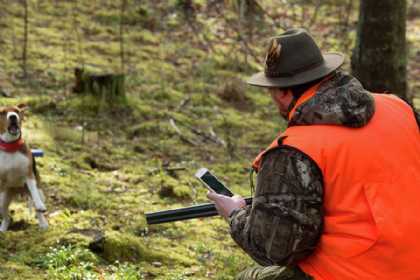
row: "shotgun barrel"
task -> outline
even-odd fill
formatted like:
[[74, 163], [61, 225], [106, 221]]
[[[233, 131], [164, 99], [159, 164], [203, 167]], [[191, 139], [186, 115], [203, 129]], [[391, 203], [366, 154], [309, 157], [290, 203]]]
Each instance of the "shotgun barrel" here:
[[[146, 213], [146, 220], [149, 225], [184, 220], [197, 218], [214, 216], [219, 215], [213, 203], [204, 203], [206, 204], [201, 204], [188, 207], [169, 210], [165, 210], [156, 212]], [[252, 203], [252, 199], [251, 197], [245, 198], [246, 204], [249, 205]]]

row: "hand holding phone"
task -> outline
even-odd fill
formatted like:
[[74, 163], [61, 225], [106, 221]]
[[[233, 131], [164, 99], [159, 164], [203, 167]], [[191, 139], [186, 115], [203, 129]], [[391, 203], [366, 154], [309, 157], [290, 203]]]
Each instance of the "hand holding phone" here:
[[207, 168], [200, 168], [196, 173], [195, 175], [208, 189], [217, 193], [223, 195], [231, 197], [233, 196], [233, 193], [211, 173], [210, 172]]
[[246, 206], [246, 202], [245, 199], [239, 196], [228, 197], [223, 195], [218, 194], [214, 192], [209, 192], [207, 195], [208, 198], [214, 202], [216, 208], [218, 213], [223, 217], [226, 219], [228, 219], [232, 212], [235, 210]]

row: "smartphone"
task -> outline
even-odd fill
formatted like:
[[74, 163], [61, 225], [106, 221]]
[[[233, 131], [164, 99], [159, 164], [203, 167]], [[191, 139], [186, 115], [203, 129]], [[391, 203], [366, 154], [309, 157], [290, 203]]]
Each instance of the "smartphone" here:
[[208, 188], [216, 192], [216, 193], [231, 197], [233, 196], [233, 193], [222, 183], [212, 174], [210, 172], [207, 168], [200, 168], [195, 174], [196, 177]]

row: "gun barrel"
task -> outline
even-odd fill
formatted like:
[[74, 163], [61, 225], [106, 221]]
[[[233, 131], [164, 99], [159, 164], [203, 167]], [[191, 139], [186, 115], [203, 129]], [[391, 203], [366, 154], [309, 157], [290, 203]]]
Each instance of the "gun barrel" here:
[[[145, 214], [147, 223], [150, 225], [183, 220], [205, 217], [215, 216], [218, 215], [217, 211], [213, 203], [206, 203], [204, 204], [196, 205], [183, 208], [174, 209], [148, 213]], [[252, 203], [252, 198], [248, 197], [250, 198], [245, 198], [246, 204], [249, 205]]]

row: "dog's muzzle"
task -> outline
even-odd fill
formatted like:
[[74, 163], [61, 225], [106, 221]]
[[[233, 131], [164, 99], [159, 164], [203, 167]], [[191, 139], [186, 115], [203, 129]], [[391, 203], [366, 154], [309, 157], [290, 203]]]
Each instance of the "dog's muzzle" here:
[[20, 129], [18, 125], [13, 123], [11, 123], [8, 127], [8, 133], [14, 136], [18, 135], [20, 133]]
[[9, 123], [7, 130], [8, 128], [8, 133], [14, 136], [18, 135], [20, 133], [19, 120], [17, 115], [15, 114], [10, 114], [8, 117]]

